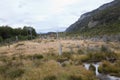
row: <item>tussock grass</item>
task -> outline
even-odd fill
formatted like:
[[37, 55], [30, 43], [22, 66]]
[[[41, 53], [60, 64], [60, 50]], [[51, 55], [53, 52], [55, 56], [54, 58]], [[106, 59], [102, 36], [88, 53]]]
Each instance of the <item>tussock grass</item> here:
[[66, 67], [64, 68], [60, 66], [57, 62], [53, 61], [49, 61], [45, 63], [38, 68], [33, 68], [26, 72], [22, 78], [21, 80], [27, 80], [25, 79], [30, 80], [72, 80], [76, 79], [81, 80], [97, 80], [95, 76], [94, 76], [92, 72], [88, 71], [87, 71], [81, 66], [72, 66]]
[[26, 44], [22, 43], [19, 43], [15, 45], [16, 48], [20, 46], [24, 46]]
[[99, 68], [99, 72], [105, 74], [110, 74], [111, 75], [120, 77], [120, 61], [116, 61], [115, 63], [111, 63], [107, 61], [103, 61]]
[[14, 80], [16, 78], [21, 77], [24, 73], [25, 71], [22, 67], [22, 63], [9, 61], [1, 65], [0, 66], [0, 75], [1, 77], [0, 78], [4, 78], [4, 80]]
[[[91, 70], [87, 71], [83, 66], [83, 63], [86, 62], [92, 62], [97, 61], [97, 62], [105, 60], [108, 60], [109, 62], [109, 58], [119, 59], [120, 57], [119, 53], [115, 53], [113, 49], [113, 51], [111, 51], [110, 45], [109, 48], [101, 45], [105, 45], [104, 42], [94, 42], [86, 41], [88, 42], [81, 41], [77, 41], [67, 40], [61, 41], [62, 45], [63, 54], [62, 55], [58, 55], [58, 49], [57, 42], [55, 39], [54, 41], [48, 40], [43, 40], [43, 41], [39, 43], [39, 41], [27, 41], [18, 43], [11, 45], [11, 48], [6, 51], [6, 48], [7, 47], [0, 47], [0, 49], [1, 53], [4, 52], [11, 53], [11, 55], [6, 54], [0, 54], [0, 80], [97, 80], [93, 71], [94, 71], [94, 68], [91, 64]], [[114, 61], [114, 64], [110, 63], [111, 66], [110, 69], [113, 68], [118, 68], [119, 64], [120, 64], [119, 61]], [[93, 45], [96, 45], [97, 43], [99, 51], [92, 50], [86, 47], [88, 47], [97, 48]], [[72, 48], [73, 52], [71, 52], [71, 50], [67, 47], [71, 44], [75, 44], [70, 46], [73, 47]], [[19, 48], [24, 48], [24, 50], [19, 50], [19, 51], [15, 49], [16, 47]], [[104, 73], [103, 70], [104, 67], [100, 67], [101, 74], [102, 73]], [[112, 74], [116, 75], [120, 74], [113, 71]], [[79, 44], [80, 44], [80, 47], [79, 48], [75, 47], [75, 46]], [[107, 73], [111, 73], [108, 69]], [[107, 66], [106, 69], [110, 67], [108, 66]], [[111, 47], [114, 48], [115, 45]], [[40, 53], [41, 54], [36, 54], [36, 53]]]
[[[85, 68], [80, 65], [79, 66], [73, 65], [71, 65], [63, 67], [56, 61], [56, 59], [50, 59], [46, 61], [43, 59], [46, 57], [40, 57], [42, 56], [38, 54], [36, 55], [30, 55], [30, 56], [35, 58], [33, 59], [32, 60], [28, 58], [29, 57], [24, 55], [24, 57], [20, 58], [20, 56], [9, 56], [9, 59], [5, 62], [0, 67], [0, 79], [5, 80], [75, 80], [73, 79], [80, 80], [97, 80], [94, 74], [93, 73], [93, 72], [85, 70]], [[15, 57], [15, 59], [11, 58], [14, 57]], [[67, 57], [65, 54], [64, 57], [66, 56]], [[57, 59], [58, 57], [59, 57], [58, 55]]]

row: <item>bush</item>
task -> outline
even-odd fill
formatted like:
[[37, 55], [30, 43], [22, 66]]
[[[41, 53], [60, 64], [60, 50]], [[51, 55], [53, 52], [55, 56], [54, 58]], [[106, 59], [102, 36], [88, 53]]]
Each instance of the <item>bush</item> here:
[[85, 61], [89, 62], [98, 62], [105, 59], [106, 56], [102, 53], [91, 53], [87, 54], [87, 59], [89, 59]]
[[90, 65], [89, 69], [95, 73], [96, 67], [95, 69], [94, 65], [90, 64]]
[[30, 59], [32, 60], [41, 59], [43, 59], [43, 55], [39, 54], [33, 54], [35, 55], [30, 55], [26, 57]]
[[19, 43], [15, 46], [16, 48], [20, 46], [24, 46], [26, 44], [22, 43]]
[[0, 42], [4, 41], [3, 40], [3, 39], [0, 35]]
[[106, 46], [102, 45], [101, 48], [101, 52], [108, 52], [108, 48]]
[[39, 54], [35, 54], [34, 56], [33, 54], [33, 59], [42, 59], [43, 57], [43, 55]]
[[83, 50], [80, 49], [76, 52], [79, 54], [84, 54]]
[[80, 76], [76, 75], [71, 75], [69, 78], [69, 80], [82, 80], [81, 76], [79, 75]]
[[7, 62], [3, 62], [5, 63], [0, 66], [0, 74], [2, 77], [11, 79], [16, 78], [22, 76], [23, 72], [24, 74], [24, 69], [21, 68], [22, 65], [24, 65], [20, 62], [13, 62], [10, 60], [9, 62], [9, 59]]
[[0, 74], [3, 75], [4, 75], [8, 68], [8, 66], [2, 66], [4, 65], [0, 66]]
[[81, 62], [87, 62], [89, 59], [90, 58], [86, 55], [81, 55], [79, 59], [80, 59]]
[[16, 78], [22, 76], [22, 75], [24, 72], [24, 70], [19, 68], [9, 68], [11, 69], [7, 70], [5, 75], [10, 78]]
[[27, 40], [29, 38], [27, 36], [23, 36], [19, 35], [18, 38], [20, 40]]
[[99, 70], [100, 73], [113, 75], [114, 76], [119, 76], [120, 78], [120, 66], [118, 65], [115, 64], [117, 63], [113, 64], [107, 61], [104, 61], [100, 66], [98, 70]]
[[68, 61], [70, 59], [66, 58], [59, 57], [57, 60], [57, 62], [63, 63], [64, 61]]
[[24, 70], [20, 68], [15, 68], [17, 67], [10, 68], [9, 66], [5, 65], [4, 66], [0, 66], [0, 74], [5, 77], [8, 77], [12, 79], [12, 78], [16, 78], [22, 76], [22, 75], [24, 72]]
[[70, 59], [71, 57], [71, 53], [69, 52], [63, 52], [62, 57], [64, 57]]
[[107, 53], [103, 52], [97, 52], [99, 53], [95, 52], [97, 53], [89, 53], [86, 55], [87, 57], [86, 61], [89, 62], [99, 62], [103, 60], [107, 60], [113, 62], [117, 59], [117, 57], [116, 53], [112, 52], [105, 52]]
[[4, 55], [1, 55], [0, 57], [0, 61], [5, 62], [9, 61], [8, 60], [8, 57]]
[[45, 62], [43, 62], [39, 60], [34, 60], [33, 63], [35, 67], [38, 67], [44, 63]]
[[48, 76], [43, 79], [45, 80], [57, 80], [56, 77], [57, 76]]

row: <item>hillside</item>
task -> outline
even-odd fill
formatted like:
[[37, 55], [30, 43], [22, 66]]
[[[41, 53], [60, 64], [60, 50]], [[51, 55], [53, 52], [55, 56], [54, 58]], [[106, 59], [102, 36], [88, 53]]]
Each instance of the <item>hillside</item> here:
[[120, 0], [115, 0], [112, 2], [108, 3], [101, 6], [97, 9], [87, 13], [83, 14], [76, 22], [66, 29], [66, 32], [71, 33], [71, 32], [75, 33], [79, 34], [78, 33], [85, 36], [95, 36], [106, 35], [117, 34], [117, 36], [120, 32]]

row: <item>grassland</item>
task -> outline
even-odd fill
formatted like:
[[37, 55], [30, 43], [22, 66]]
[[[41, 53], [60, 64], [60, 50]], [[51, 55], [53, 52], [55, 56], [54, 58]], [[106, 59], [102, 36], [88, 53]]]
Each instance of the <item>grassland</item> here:
[[[119, 76], [119, 72], [115, 71], [118, 70], [120, 70], [119, 67], [120, 67], [119, 63], [120, 55], [120, 47], [119, 42], [107, 42], [99, 41], [81, 40], [62, 40], [62, 39], [58, 41], [59, 40], [51, 39], [47, 40], [47, 39], [42, 40], [40, 39], [34, 39], [36, 40], [18, 42], [9, 46], [1, 46], [0, 49], [0, 80], [98, 80], [93, 71], [89, 70], [86, 70], [83, 65], [84, 62], [99, 62], [101, 61], [102, 63], [99, 69], [99, 70], [101, 73], [110, 74], [117, 76]], [[59, 55], [59, 43], [61, 43], [62, 47], [62, 55]], [[114, 71], [111, 71], [111, 67], [112, 69], [113, 67], [118, 69], [114, 69]], [[106, 67], [102, 67], [105, 65], [107, 65]], [[117, 68], [116, 66], [117, 64]]]

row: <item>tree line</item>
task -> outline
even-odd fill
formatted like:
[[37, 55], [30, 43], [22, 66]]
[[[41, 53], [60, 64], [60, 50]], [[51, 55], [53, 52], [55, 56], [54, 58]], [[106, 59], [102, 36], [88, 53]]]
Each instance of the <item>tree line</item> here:
[[37, 34], [34, 28], [32, 27], [25, 26], [22, 28], [13, 28], [9, 26], [0, 26], [0, 42], [9, 42], [17, 40], [27, 40], [34, 39], [37, 35]]

